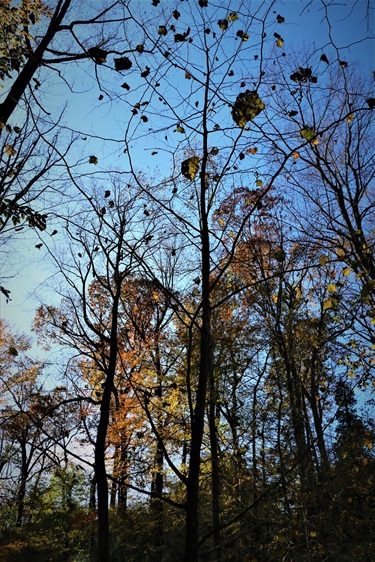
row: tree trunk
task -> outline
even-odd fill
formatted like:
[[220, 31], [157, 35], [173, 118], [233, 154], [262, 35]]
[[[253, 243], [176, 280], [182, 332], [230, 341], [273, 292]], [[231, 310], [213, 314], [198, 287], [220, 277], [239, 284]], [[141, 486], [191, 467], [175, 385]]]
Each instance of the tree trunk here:
[[211, 455], [211, 507], [212, 513], [213, 539], [215, 551], [215, 562], [220, 562], [221, 557], [219, 545], [220, 545], [220, 490], [219, 467], [218, 446], [216, 426], [216, 397], [215, 382], [213, 374], [212, 372], [209, 383], [209, 394], [210, 398], [209, 403], [209, 428]]
[[[164, 543], [164, 506], [161, 497], [163, 492], [164, 482], [163, 472], [164, 458], [162, 443], [158, 440], [154, 457], [154, 469], [152, 474], [151, 493], [151, 509], [153, 521], [154, 533], [154, 545], [153, 560], [157, 562], [163, 559]], [[163, 394], [159, 348], [157, 344], [156, 355], [157, 386], [156, 393], [156, 397], [161, 401]], [[162, 429], [162, 411], [160, 407], [157, 418], [158, 432], [160, 436]]]
[[26, 491], [26, 484], [28, 472], [28, 468], [26, 446], [25, 442], [21, 444], [21, 466], [20, 485], [17, 497], [17, 515], [16, 526], [21, 527], [23, 522], [24, 506]]
[[98, 553], [97, 558], [98, 562], [108, 562], [109, 558], [109, 520], [108, 497], [108, 486], [105, 462], [105, 455], [107, 432], [109, 423], [111, 398], [116, 368], [118, 344], [117, 339], [118, 313], [119, 299], [121, 284], [119, 281], [114, 298], [112, 309], [112, 318], [109, 359], [100, 410], [100, 415], [95, 446], [95, 473], [97, 488], [97, 498], [98, 502], [97, 506], [98, 520]]
[[44, 36], [36, 49], [30, 56], [20, 73], [14, 82], [3, 103], [0, 104], [0, 122], [6, 124], [19, 102], [26, 89], [29, 85], [33, 76], [41, 63], [46, 50], [58, 31], [62, 21], [71, 3], [71, 0], [60, 0], [57, 5], [49, 26]]
[[[207, 142], [207, 131], [205, 131], [201, 172], [201, 192], [200, 196], [201, 210], [201, 247], [202, 299], [201, 303], [202, 317], [200, 340], [200, 356], [199, 375], [195, 407], [191, 423], [191, 443], [189, 467], [186, 494], [186, 539], [185, 562], [194, 562], [198, 561], [199, 525], [199, 483], [202, 439], [203, 439], [207, 385], [213, 373], [213, 346], [211, 328], [210, 283], [210, 251], [208, 217], [206, 209], [206, 167], [208, 151]], [[208, 107], [208, 102], [206, 98], [204, 106]], [[206, 88], [206, 97], [208, 97], [208, 92]], [[204, 127], [206, 120], [204, 118]]]

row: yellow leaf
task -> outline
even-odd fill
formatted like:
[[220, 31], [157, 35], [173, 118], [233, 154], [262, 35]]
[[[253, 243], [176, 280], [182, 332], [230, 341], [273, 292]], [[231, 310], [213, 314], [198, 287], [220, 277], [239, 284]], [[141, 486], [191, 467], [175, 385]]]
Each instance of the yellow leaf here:
[[335, 291], [336, 293], [337, 288], [335, 284], [333, 283], [329, 283], [327, 287], [328, 292], [334, 293]]
[[348, 124], [350, 124], [354, 117], [354, 114], [352, 113], [350, 114], [349, 114], [346, 120]]
[[6, 155], [12, 156], [16, 155], [17, 151], [11, 146], [8, 144], [6, 144], [5, 147], [4, 151]]
[[277, 47], [281, 48], [283, 46], [284, 42], [282, 38], [278, 38], [275, 43]]
[[293, 157], [294, 159], [298, 159], [299, 158], [299, 154], [296, 150], [294, 153], [293, 151]]
[[349, 371], [348, 374], [348, 375], [350, 378], [354, 378], [355, 377], [355, 373], [353, 371]]
[[256, 186], [258, 187], [262, 187], [264, 183], [262, 180], [258, 179], [256, 181]]
[[337, 305], [337, 299], [332, 298], [328, 298], [323, 304], [323, 310], [327, 310], [332, 308]]
[[187, 179], [191, 180], [195, 180], [194, 179], [200, 167], [199, 158], [196, 156], [192, 156], [181, 163], [181, 172], [183, 176]]
[[310, 537], [311, 537], [315, 538], [317, 535], [317, 533], [315, 531], [311, 531], [313, 532], [310, 532]]
[[351, 271], [350, 267], [345, 267], [342, 272], [344, 276], [348, 276], [351, 272]]
[[345, 250], [341, 248], [340, 248], [336, 250], [336, 253], [338, 257], [343, 257], [345, 254]]
[[277, 304], [278, 299], [278, 295], [277, 294], [273, 294], [272, 297], [271, 297], [275, 304], [276, 302]]
[[321, 255], [319, 259], [319, 263], [322, 267], [323, 266], [328, 262], [328, 257], [324, 255]]
[[371, 440], [367, 439], [364, 440], [364, 445], [369, 449], [371, 450], [373, 448], [373, 444]]

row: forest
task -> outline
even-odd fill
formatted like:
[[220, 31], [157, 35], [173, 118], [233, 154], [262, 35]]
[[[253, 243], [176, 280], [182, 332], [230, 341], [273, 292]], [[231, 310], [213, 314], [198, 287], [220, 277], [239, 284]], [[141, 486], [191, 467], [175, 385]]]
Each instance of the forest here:
[[[374, 43], [374, 5], [366, 0], [336, 2], [332, 0], [101, 0], [3, 0], [0, 4], [0, 504], [0, 560], [7, 562], [372, 562], [375, 558], [375, 214]], [[33, 295], [33, 323], [16, 324], [2, 312], [15, 309], [21, 270], [28, 276], [27, 288]]]

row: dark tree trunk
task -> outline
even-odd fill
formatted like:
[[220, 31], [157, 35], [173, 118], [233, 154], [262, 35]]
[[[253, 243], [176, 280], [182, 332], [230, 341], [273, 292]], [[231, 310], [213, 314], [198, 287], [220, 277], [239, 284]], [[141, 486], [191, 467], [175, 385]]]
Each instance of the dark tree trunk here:
[[40, 65], [46, 50], [58, 31], [64, 17], [71, 3], [71, 0], [60, 0], [57, 5], [46, 33], [33, 53], [32, 53], [13, 84], [3, 103], [0, 104], [0, 122], [5, 124], [13, 113], [26, 89], [29, 85], [33, 76]]
[[28, 471], [27, 453], [26, 448], [26, 443], [21, 443], [21, 466], [20, 485], [17, 497], [17, 515], [16, 526], [21, 527], [23, 522], [24, 508], [25, 504], [26, 486]]
[[109, 520], [108, 497], [108, 485], [105, 462], [105, 456], [107, 432], [109, 423], [111, 398], [116, 368], [118, 345], [117, 337], [118, 315], [119, 300], [121, 287], [121, 282], [119, 281], [115, 292], [112, 308], [112, 319], [109, 358], [100, 410], [100, 415], [95, 446], [95, 473], [97, 489], [98, 536], [98, 553], [97, 558], [98, 562], [108, 562], [109, 558]]
[[118, 492], [118, 509], [123, 513], [127, 510], [127, 491], [128, 489], [126, 485], [128, 466], [128, 460], [127, 443], [125, 446], [121, 447], [120, 460], [121, 465], [120, 466], [120, 470]]
[[199, 539], [199, 485], [202, 440], [203, 439], [206, 399], [208, 382], [213, 375], [213, 344], [211, 330], [210, 279], [210, 247], [208, 215], [206, 204], [206, 169], [208, 154], [208, 142], [207, 122], [208, 100], [209, 90], [206, 84], [203, 123], [204, 134], [203, 139], [203, 156], [201, 165], [200, 182], [201, 228], [201, 255], [202, 293], [201, 309], [202, 313], [200, 341], [200, 356], [199, 375], [196, 396], [196, 401], [191, 423], [191, 440], [189, 470], [186, 491], [186, 535], [185, 562], [194, 562], [198, 561]]
[[219, 468], [218, 445], [216, 426], [216, 393], [214, 377], [212, 372], [210, 379], [209, 386], [209, 394], [210, 398], [209, 403], [209, 428], [211, 455], [211, 506], [212, 514], [213, 536], [215, 551], [215, 562], [219, 562], [221, 557], [220, 550], [220, 489]]
[[[158, 440], [154, 457], [154, 468], [152, 476], [151, 493], [151, 510], [153, 519], [154, 535], [154, 546], [153, 561], [158, 562], [163, 559], [164, 541], [164, 506], [161, 497], [163, 492], [164, 482], [163, 470], [164, 458], [162, 443]], [[157, 382], [156, 397], [161, 401], [163, 394], [159, 348], [157, 345], [156, 354], [156, 360]], [[157, 418], [158, 432], [161, 435], [163, 419], [162, 421], [161, 409], [159, 409], [159, 414]]]

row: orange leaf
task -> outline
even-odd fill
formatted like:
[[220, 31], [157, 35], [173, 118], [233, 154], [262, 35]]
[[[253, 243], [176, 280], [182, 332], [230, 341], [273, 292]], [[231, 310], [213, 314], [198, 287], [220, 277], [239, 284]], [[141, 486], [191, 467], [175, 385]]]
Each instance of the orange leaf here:
[[12, 156], [16, 155], [17, 151], [11, 146], [8, 144], [6, 144], [5, 147], [4, 151], [6, 155]]

